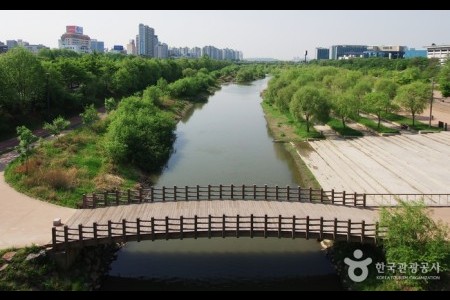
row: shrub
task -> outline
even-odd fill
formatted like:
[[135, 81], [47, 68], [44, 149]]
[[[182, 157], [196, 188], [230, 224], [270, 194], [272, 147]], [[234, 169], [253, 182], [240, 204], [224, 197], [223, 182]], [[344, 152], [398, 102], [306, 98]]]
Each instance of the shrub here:
[[56, 136], [57, 136], [70, 125], [70, 121], [69, 121], [65, 119], [61, 116], [56, 117], [51, 124], [46, 122], [42, 128], [48, 131], [52, 134]]
[[46, 184], [55, 189], [67, 190], [72, 189], [76, 187], [77, 177], [77, 171], [74, 167], [69, 169], [51, 169], [43, 173], [41, 179], [42, 183]]
[[[408, 202], [400, 201], [398, 206], [393, 208], [382, 208], [381, 213], [380, 226], [387, 226], [387, 231], [386, 236], [383, 240], [383, 244], [386, 251], [386, 259], [388, 263], [396, 263], [394, 264], [406, 263], [406, 265], [428, 263], [430, 267], [434, 264], [439, 264], [441, 271], [448, 271], [450, 258], [450, 245], [447, 239], [448, 235], [448, 227], [440, 223], [434, 222], [426, 212], [426, 208], [423, 202]], [[411, 279], [407, 282], [402, 282], [403, 285], [408, 284], [415, 286], [423, 287], [427, 284], [427, 280], [413, 280]], [[405, 273], [400, 275], [415, 275], [410, 268], [406, 268]], [[435, 271], [423, 275], [436, 275], [436, 270]]]
[[80, 114], [80, 116], [82, 119], [82, 123], [88, 126], [91, 126], [95, 121], [99, 119], [98, 113], [93, 104], [90, 105], [85, 107], [85, 108], [84, 112]]

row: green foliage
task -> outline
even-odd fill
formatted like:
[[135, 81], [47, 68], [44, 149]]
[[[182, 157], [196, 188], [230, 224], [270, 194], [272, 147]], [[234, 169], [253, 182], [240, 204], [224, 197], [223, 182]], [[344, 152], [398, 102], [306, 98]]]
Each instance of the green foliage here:
[[359, 108], [360, 104], [357, 97], [349, 91], [348, 92], [340, 93], [335, 94], [332, 98], [332, 108], [334, 113], [341, 119], [342, 123], [342, 127], [345, 128], [347, 120], [352, 118], [356, 118], [358, 116]]
[[184, 99], [195, 100], [202, 93], [206, 93], [210, 87], [215, 85], [215, 79], [209, 75], [199, 71], [196, 75], [180, 79], [168, 85], [169, 93], [171, 97]]
[[[408, 266], [415, 263], [421, 264], [428, 263], [430, 268], [434, 264], [439, 264], [441, 272], [448, 271], [450, 266], [450, 244], [448, 240], [449, 231], [447, 226], [442, 223], [435, 223], [426, 211], [426, 208], [423, 202], [413, 202], [399, 201], [399, 206], [390, 208], [381, 208], [380, 226], [387, 227], [386, 235], [383, 240], [383, 244], [386, 252], [386, 260], [390, 263], [404, 263]], [[427, 280], [417, 280], [409, 279], [413, 285], [427, 285]], [[405, 273], [400, 275], [415, 275], [410, 268], [406, 268]], [[425, 275], [437, 275], [436, 269]]]
[[[163, 93], [168, 93], [167, 85], [183, 77], [183, 70], [190, 69], [184, 73], [200, 73], [207, 75], [231, 64], [230, 62], [206, 59], [181, 59], [177, 60], [169, 59], [165, 60], [133, 56], [102, 54], [98, 53], [86, 54], [81, 54], [68, 50], [55, 50], [43, 49], [38, 55], [34, 55], [25, 49], [18, 47], [0, 56], [0, 117], [5, 122], [0, 122], [0, 136], [12, 136], [16, 126], [21, 125], [29, 126], [33, 123], [40, 124], [49, 114], [53, 116], [61, 115], [67, 117], [75, 115], [83, 111], [86, 105], [95, 104], [97, 107], [104, 104], [105, 99], [112, 97], [119, 99], [142, 91], [148, 86], [157, 84]], [[47, 102], [51, 103], [49, 112], [47, 108]], [[33, 117], [37, 120], [30, 120], [30, 111]]]
[[118, 101], [117, 101], [112, 97], [108, 98], [106, 98], [104, 103], [106, 111], [109, 113], [117, 108], [118, 104]]
[[329, 117], [329, 107], [325, 91], [317, 89], [311, 86], [302, 87], [294, 94], [293, 99], [290, 104], [290, 111], [293, 117], [298, 120], [304, 118], [306, 122], [307, 132], [309, 132], [311, 118], [322, 122], [326, 122]]
[[378, 123], [377, 128], [378, 130], [380, 128], [381, 118], [382, 113], [389, 110], [390, 106], [391, 106], [391, 102], [388, 95], [386, 93], [382, 92], [374, 92], [367, 94], [364, 98], [364, 107], [365, 111], [376, 114], [378, 119]]
[[[17, 47], [9, 51], [0, 57], [0, 69], [4, 69], [0, 73], [0, 78], [2, 82], [0, 85], [4, 85], [0, 91], [0, 100], [3, 99], [7, 105], [5, 106], [9, 111], [14, 112], [20, 110], [24, 113], [28, 113], [33, 107], [39, 107], [43, 102], [43, 96], [45, 89], [45, 73], [43, 68], [36, 56], [26, 49], [21, 47]], [[0, 106], [3, 104], [0, 101]]]
[[29, 129], [24, 126], [20, 126], [16, 128], [18, 136], [19, 144], [16, 148], [22, 160], [25, 160], [26, 167], [26, 171], [28, 174], [28, 159], [33, 150], [32, 146], [38, 139]]
[[415, 126], [415, 118], [416, 114], [423, 112], [431, 96], [431, 89], [430, 85], [425, 83], [417, 81], [403, 86], [399, 87], [398, 93], [395, 99], [394, 98], [395, 103], [406, 110], [409, 110], [411, 113], [413, 122], [412, 125]]
[[95, 121], [99, 120], [99, 117], [97, 111], [94, 106], [93, 104], [86, 106], [84, 112], [80, 114], [80, 116], [82, 119], [82, 123], [88, 126], [92, 126]]
[[176, 125], [173, 119], [170, 115], [160, 110], [153, 104], [149, 98], [130, 97], [122, 100], [112, 120], [107, 132], [105, 145], [108, 154], [111, 159], [118, 163], [131, 163], [146, 171], [152, 171], [160, 169], [165, 164], [171, 153], [172, 149], [172, 145], [175, 138], [174, 131]]
[[56, 136], [57, 136], [70, 125], [70, 121], [69, 121], [65, 119], [61, 116], [56, 117], [51, 124], [46, 122], [42, 128], [48, 131], [52, 134]]
[[260, 65], [252, 65], [250, 66], [243, 66], [237, 71], [236, 76], [236, 82], [241, 83], [246, 83], [250, 82], [259, 78], [264, 78], [266, 73], [264, 67]]
[[398, 86], [393, 80], [386, 78], [380, 78], [375, 82], [374, 89], [376, 92], [380, 92], [384, 93], [388, 96], [390, 100], [394, 99], [396, 95]]
[[446, 61], [448, 62], [442, 67], [440, 72], [438, 82], [439, 82], [439, 86], [443, 96], [445, 97], [449, 97], [450, 95], [450, 61]]

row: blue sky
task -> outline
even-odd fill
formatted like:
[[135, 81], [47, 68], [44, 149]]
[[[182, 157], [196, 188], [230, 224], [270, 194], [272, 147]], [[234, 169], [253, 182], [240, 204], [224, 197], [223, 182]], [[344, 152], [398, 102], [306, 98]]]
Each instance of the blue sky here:
[[316, 11], [312, 10], [268, 11], [158, 11], [134, 10], [97, 11], [93, 10], [85, 11], [62, 10], [58, 11], [2, 11], [0, 13], [0, 41], [4, 42], [8, 39], [22, 39], [34, 44], [40, 43], [52, 47], [57, 47], [59, 38], [64, 31], [66, 25], [78, 25], [84, 27], [84, 32], [92, 38], [105, 41], [105, 47], [111, 48], [115, 44], [124, 45], [137, 34], [138, 23], [143, 23], [153, 27], [160, 40], [172, 46], [199, 46], [212, 45], [222, 48], [227, 47], [243, 51], [245, 57], [270, 57], [289, 60], [296, 56], [302, 57], [305, 50], [309, 52], [308, 57], [314, 58], [314, 49], [319, 46], [328, 47], [334, 44], [401, 45], [419, 48], [433, 43], [440, 44], [450, 44], [450, 11]]

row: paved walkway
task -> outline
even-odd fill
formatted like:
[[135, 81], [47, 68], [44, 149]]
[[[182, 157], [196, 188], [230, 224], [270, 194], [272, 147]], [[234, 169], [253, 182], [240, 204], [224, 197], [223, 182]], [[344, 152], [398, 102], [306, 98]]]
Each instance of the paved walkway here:
[[60, 218], [64, 224], [75, 212], [76, 210], [55, 205], [34, 199], [18, 192], [8, 185], [4, 180], [4, 171], [0, 171], [0, 249], [12, 247], [21, 247], [33, 244], [46, 245], [51, 239], [51, 232], [52, 222], [54, 218]]

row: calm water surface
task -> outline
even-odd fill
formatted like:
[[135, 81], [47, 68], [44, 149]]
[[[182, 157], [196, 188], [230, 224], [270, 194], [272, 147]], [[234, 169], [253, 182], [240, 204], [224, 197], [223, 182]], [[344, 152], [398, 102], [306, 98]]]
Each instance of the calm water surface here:
[[[118, 254], [118, 258], [111, 266], [110, 276], [103, 285], [103, 290], [192, 290], [201, 289], [219, 290], [226, 289], [251, 290], [255, 289], [298, 290], [336, 290], [341, 289], [338, 278], [316, 240], [261, 238], [232, 238], [222, 239], [212, 239], [130, 242]], [[232, 84], [224, 86], [212, 96], [206, 104], [197, 104], [185, 118], [179, 122], [176, 132], [177, 139], [174, 145], [175, 150], [163, 171], [151, 178], [155, 185], [173, 186], [219, 184], [296, 185], [303, 185], [293, 160], [281, 144], [274, 143], [266, 122], [261, 105], [260, 92], [266, 87], [268, 79], [254, 81], [251, 85], [240, 85]]]

